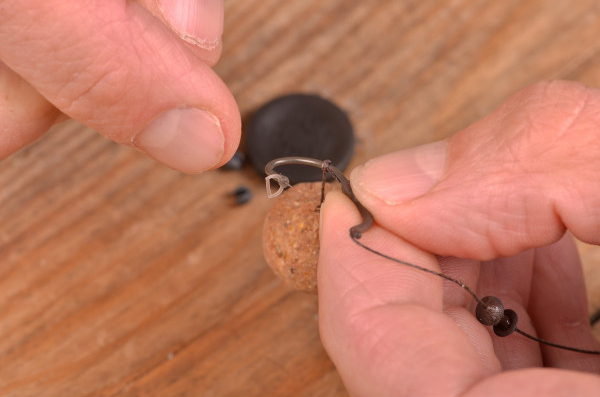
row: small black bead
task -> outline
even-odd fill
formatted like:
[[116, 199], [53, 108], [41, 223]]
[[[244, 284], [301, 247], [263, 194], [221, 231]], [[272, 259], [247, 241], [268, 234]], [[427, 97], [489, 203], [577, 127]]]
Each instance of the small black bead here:
[[249, 202], [252, 198], [252, 191], [246, 186], [242, 185], [235, 189], [234, 193], [233, 194], [235, 197], [236, 203], [239, 205], [245, 204]]
[[243, 152], [237, 151], [233, 156], [224, 166], [224, 168], [232, 170], [238, 170], [242, 168], [244, 164], [245, 160], [245, 156]]
[[501, 321], [504, 316], [504, 308], [502, 303], [497, 297], [491, 296], [487, 296], [480, 300], [484, 303], [479, 303], [476, 308], [476, 317], [481, 324], [495, 326]]
[[494, 332], [497, 336], [504, 337], [509, 335], [514, 332], [517, 327], [518, 321], [518, 316], [516, 312], [510, 309], [505, 309], [503, 317], [499, 323], [493, 327]]

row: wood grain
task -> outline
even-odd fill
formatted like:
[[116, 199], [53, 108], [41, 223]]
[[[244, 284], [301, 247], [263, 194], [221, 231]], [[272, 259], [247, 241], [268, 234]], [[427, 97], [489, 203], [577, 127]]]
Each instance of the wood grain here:
[[[64, 396], [277, 396], [346, 396], [346, 390], [319, 342], [316, 298], [289, 290], [275, 278], [262, 259], [260, 228], [271, 203], [266, 199], [261, 178], [249, 168], [238, 172], [218, 170], [194, 177], [171, 171], [130, 149], [118, 146], [73, 121], [57, 126], [41, 140], [0, 163], [0, 394], [7, 396], [59, 395]], [[512, 93], [535, 80], [565, 78], [600, 87], [600, 6], [595, 0], [497, 1], [382, 0], [378, 2], [338, 0], [227, 0], [223, 57], [216, 69], [233, 91], [245, 119], [260, 105], [278, 95], [291, 92], [316, 92], [346, 108], [355, 126], [359, 142], [352, 166], [387, 152], [447, 137], [491, 111]], [[600, 308], [600, 251], [584, 244], [580, 245], [590, 292], [590, 309]], [[241, 184], [251, 187], [255, 197], [248, 205], [236, 206], [230, 193]]]

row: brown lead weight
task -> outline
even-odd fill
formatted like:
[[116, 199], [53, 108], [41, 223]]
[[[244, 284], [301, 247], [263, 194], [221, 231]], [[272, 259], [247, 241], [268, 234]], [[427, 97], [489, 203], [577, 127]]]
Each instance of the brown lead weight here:
[[[311, 183], [300, 183], [282, 193], [266, 217], [263, 228], [263, 251], [266, 262], [280, 279], [290, 286], [301, 291], [313, 293], [317, 293], [317, 267], [319, 252], [319, 227], [320, 215], [319, 211], [321, 195], [321, 181]], [[326, 193], [337, 187], [326, 184]]]
[[[332, 160], [332, 164], [341, 170], [346, 168], [352, 157], [354, 149], [354, 134], [352, 125], [346, 113], [333, 103], [319, 96], [310, 94], [290, 94], [270, 101], [255, 112], [250, 121], [246, 130], [246, 151], [252, 165], [260, 174], [264, 175], [264, 168], [269, 161], [280, 157], [297, 156]], [[302, 182], [322, 180], [322, 172], [315, 168], [290, 165], [279, 167], [277, 171], [288, 177], [291, 184]]]

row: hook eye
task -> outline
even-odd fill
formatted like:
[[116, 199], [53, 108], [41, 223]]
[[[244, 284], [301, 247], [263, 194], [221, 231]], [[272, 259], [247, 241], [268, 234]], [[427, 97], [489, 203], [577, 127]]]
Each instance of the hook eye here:
[[[265, 179], [266, 183], [266, 187], [268, 198], [273, 198], [279, 196], [286, 188], [291, 186], [287, 177], [281, 174], [270, 174]], [[277, 191], [273, 193], [271, 187], [270, 180], [274, 180], [277, 183], [279, 187]]]

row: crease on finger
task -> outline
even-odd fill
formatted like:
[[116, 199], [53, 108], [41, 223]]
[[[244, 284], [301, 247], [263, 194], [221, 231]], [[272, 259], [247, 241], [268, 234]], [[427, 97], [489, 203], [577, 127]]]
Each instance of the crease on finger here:
[[62, 113], [48, 101], [26, 81], [0, 61], [0, 160], [5, 158], [37, 139], [42, 135], [59, 119]]

